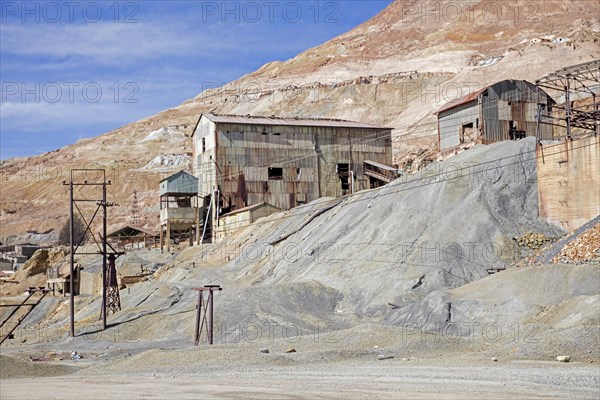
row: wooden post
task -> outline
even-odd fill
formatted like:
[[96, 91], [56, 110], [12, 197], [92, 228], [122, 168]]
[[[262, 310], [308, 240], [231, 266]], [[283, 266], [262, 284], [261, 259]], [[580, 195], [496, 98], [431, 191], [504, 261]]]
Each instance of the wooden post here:
[[160, 250], [162, 254], [163, 252], [163, 226], [164, 225], [160, 224]]
[[203, 292], [199, 290], [198, 293], [198, 297], [196, 313], [196, 322], [195, 326], [194, 343], [195, 346], [198, 346], [200, 339], [201, 314], [201, 312], [203, 304], [202, 300], [203, 298]]
[[196, 245], [200, 245], [200, 234], [199, 230], [200, 230], [199, 224], [200, 218], [200, 212], [199, 199], [200, 198], [196, 197], [196, 214], [195, 231], [195, 235]]
[[171, 236], [170, 222], [171, 221], [167, 220], [166, 231], [167, 252], [170, 252]]

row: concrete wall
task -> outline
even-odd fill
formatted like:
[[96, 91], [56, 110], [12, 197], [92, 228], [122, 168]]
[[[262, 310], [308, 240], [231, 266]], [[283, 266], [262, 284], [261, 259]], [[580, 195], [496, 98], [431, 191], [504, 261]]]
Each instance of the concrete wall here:
[[537, 152], [539, 204], [540, 215], [556, 225], [560, 226], [569, 231], [573, 231], [586, 222], [600, 214], [600, 137], [590, 137], [571, 141], [567, 141], [561, 144], [538, 147]]
[[242, 210], [224, 216], [220, 218], [219, 225], [217, 229], [217, 239], [221, 239], [234, 232], [255, 222], [260, 218], [268, 216], [281, 210], [269, 204], [262, 204], [246, 210]]
[[184, 208], [163, 208], [160, 212], [160, 221], [161, 225], [166, 225], [168, 219], [173, 225], [180, 224], [195, 224], [196, 220], [196, 216], [198, 209], [194, 207], [186, 207]]

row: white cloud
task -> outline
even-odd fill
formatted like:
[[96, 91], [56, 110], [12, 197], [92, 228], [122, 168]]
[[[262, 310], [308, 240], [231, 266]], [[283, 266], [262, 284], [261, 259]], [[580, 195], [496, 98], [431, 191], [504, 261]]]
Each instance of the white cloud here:
[[2, 53], [28, 56], [62, 58], [79, 57], [101, 63], [122, 63], [132, 59], [156, 59], [164, 57], [197, 56], [207, 59], [238, 54], [248, 54], [280, 52], [282, 44], [288, 38], [290, 44], [302, 47], [304, 41], [310, 41], [310, 32], [303, 32], [299, 41], [296, 29], [282, 31], [277, 40], [273, 40], [272, 31], [258, 24], [236, 24], [232, 26], [221, 24], [204, 24], [192, 25], [155, 22], [121, 24], [106, 22], [91, 24], [49, 24], [15, 25], [4, 24], [0, 26], [0, 40]]
[[102, 62], [117, 62], [125, 58], [150, 58], [176, 54], [189, 51], [194, 47], [190, 40], [181, 40], [179, 32], [171, 27], [145, 23], [127, 24], [101, 23], [84, 25], [70, 24], [5, 25], [1, 28], [2, 38], [2, 52], [24, 55], [59, 57], [83, 57]]

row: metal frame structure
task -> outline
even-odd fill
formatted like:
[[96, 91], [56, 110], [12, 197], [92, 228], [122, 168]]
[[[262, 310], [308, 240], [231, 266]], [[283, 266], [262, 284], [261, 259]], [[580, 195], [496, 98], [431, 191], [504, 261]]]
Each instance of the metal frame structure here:
[[[12, 304], [0, 305], [3, 307], [16, 307], [0, 325], [0, 329], [23, 307], [30, 307], [25, 314], [18, 318], [17, 322], [15, 324], [0, 340], [0, 345], [6, 340], [12, 338], [13, 333], [34, 309], [51, 290], [43, 287], [35, 288], [37, 287], [29, 287], [28, 291], [28, 295], [21, 303], [17, 304]], [[33, 303], [27, 303], [36, 293], [40, 293], [42, 295]]]
[[133, 196], [131, 212], [131, 222], [134, 226], [138, 226], [140, 223], [140, 217], [138, 200], [137, 193], [138, 193], [137, 189], [133, 191]]
[[[215, 291], [221, 291], [223, 288], [218, 285], [205, 285], [204, 287], [198, 288], [194, 288], [193, 290], [198, 291], [198, 299], [196, 315], [194, 342], [195, 347], [199, 345], [202, 329], [206, 326], [208, 344], [212, 346], [214, 337], [213, 336], [213, 299]], [[204, 292], [208, 292], [208, 297], [206, 303], [204, 300]], [[202, 317], [202, 310], [204, 310], [204, 314]]]
[[[558, 126], [565, 127], [567, 137], [571, 137], [574, 128], [578, 128], [587, 131], [592, 131], [597, 135], [600, 131], [600, 102], [598, 98], [600, 91], [600, 60], [593, 61], [568, 67], [567, 67], [547, 75], [536, 81], [536, 86], [555, 93], [563, 93], [565, 101], [563, 106], [556, 106], [553, 108], [564, 111], [565, 116], [558, 118], [560, 122], [553, 125]], [[590, 95], [592, 98], [592, 105], [586, 108], [574, 107], [571, 95], [578, 94]]]
[[[101, 318], [103, 322], [103, 329], [107, 328], [107, 310], [109, 302], [114, 304], [114, 294], [112, 290], [110, 297], [108, 288], [109, 278], [109, 271], [108, 264], [109, 256], [106, 245], [110, 246], [107, 241], [107, 208], [114, 205], [106, 200], [107, 186], [112, 183], [106, 180], [106, 173], [104, 169], [71, 169], [69, 182], [63, 182], [63, 185], [69, 186], [69, 193], [70, 211], [69, 215], [70, 225], [70, 277], [69, 281], [70, 301], [70, 336], [75, 337], [74, 300], [75, 255], [102, 255], [102, 301]], [[88, 198], [85, 196], [78, 198], [74, 198], [74, 188], [80, 186], [88, 186], [101, 187], [101, 197]], [[82, 252], [77, 253], [87, 232], [94, 241], [100, 251], [93, 253]], [[74, 213], [75, 209], [85, 224], [85, 230], [79, 239], [75, 243], [74, 230]], [[101, 243], [98, 243], [91, 229], [93, 223], [100, 210], [102, 208], [102, 228]], [[92, 203], [96, 205], [95, 210], [90, 218], [86, 219], [83, 210], [79, 207], [79, 203]], [[86, 175], [92, 173], [99, 174], [101, 178], [98, 182], [89, 182], [86, 178], [82, 181], [75, 179], [78, 175]], [[120, 299], [118, 299], [118, 286], [116, 286], [117, 297], [120, 310]], [[116, 256], [121, 254], [116, 252], [111, 255]]]

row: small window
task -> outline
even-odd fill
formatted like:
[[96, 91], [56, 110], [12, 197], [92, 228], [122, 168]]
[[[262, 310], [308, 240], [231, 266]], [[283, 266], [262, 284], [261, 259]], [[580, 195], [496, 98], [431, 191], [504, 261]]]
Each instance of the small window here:
[[204, 138], [202, 138], [202, 152], [203, 154], [206, 150], [206, 139]]
[[268, 179], [271, 180], [283, 180], [283, 168], [274, 167], [270, 167], [269, 169], [268, 167]]
[[274, 132], [273, 135], [275, 136], [279, 136], [282, 134], [278, 132]]
[[350, 171], [349, 164], [347, 163], [338, 163], [336, 169], [337, 175], [339, 176], [343, 195], [347, 194], [348, 189], [349, 191], [350, 185]]
[[268, 132], [264, 131], [263, 130], [262, 135], [268, 135]]

